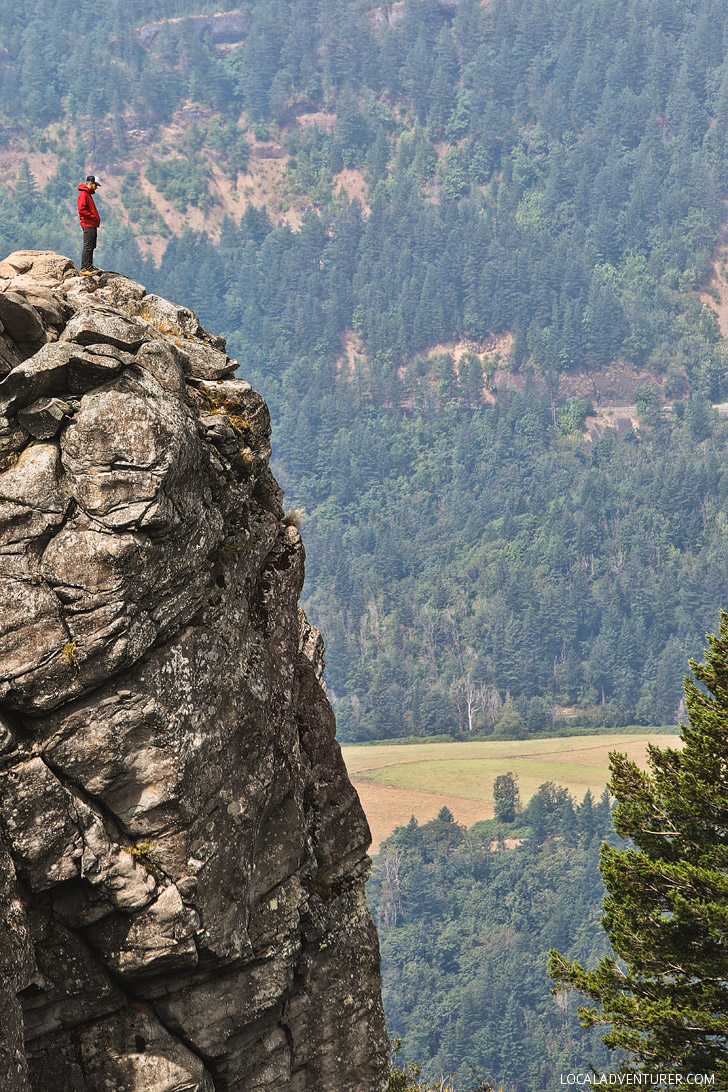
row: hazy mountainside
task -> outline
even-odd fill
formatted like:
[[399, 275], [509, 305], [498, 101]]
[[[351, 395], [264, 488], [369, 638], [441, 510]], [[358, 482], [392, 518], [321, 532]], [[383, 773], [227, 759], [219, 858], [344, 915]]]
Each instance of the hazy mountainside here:
[[[91, 14], [66, 1], [55, 6], [50, 25], [41, 6], [4, 3], [3, 107], [8, 135], [17, 127], [58, 164], [56, 198], [83, 158], [120, 173], [139, 129], [165, 125], [190, 100], [216, 114], [168, 146], [147, 148], [146, 179], [181, 208], [213, 207], [217, 196], [208, 190], [214, 162], [234, 178], [246, 165], [245, 114], [257, 134], [281, 140], [288, 198], [331, 214], [333, 176], [345, 167], [364, 170], [371, 217], [351, 233], [335, 225], [325, 264], [344, 282], [333, 298], [316, 276], [308, 287], [308, 328], [300, 323], [302, 285], [295, 280], [316, 246], [280, 232], [263, 245], [255, 277], [247, 255], [230, 298], [232, 327], [258, 347], [272, 338], [264, 319], [283, 320], [271, 343], [284, 338], [295, 353], [336, 344], [345, 326], [360, 330], [369, 355], [391, 349], [398, 358], [457, 333], [478, 339], [504, 328], [516, 335], [515, 360], [532, 359], [549, 368], [605, 363], [619, 354], [631, 362], [667, 365], [677, 342], [702, 335], [699, 310], [684, 316], [690, 293], [706, 270], [725, 199], [728, 84], [724, 45], [727, 17], [721, 4], [629, 0], [609, 5], [590, 0], [448, 5], [419, 0], [371, 11], [364, 5], [261, 2], [230, 36], [244, 42], [217, 42], [209, 20], [185, 19], [190, 3], [146, 6], [144, 28], [130, 4]], [[140, 186], [116, 179], [122, 202], [140, 202]], [[299, 288], [294, 315], [286, 316], [285, 297]], [[35, 76], [39, 56], [50, 73], [40, 88]]]
[[[586, 453], [569, 419], [553, 428], [548, 400], [514, 394], [476, 412], [459, 412], [457, 400], [394, 420], [386, 411], [362, 410], [350, 424], [340, 406], [340, 428], [329, 443], [316, 443], [316, 429], [335, 416], [320, 385], [294, 402], [299, 436], [310, 435], [319, 479], [306, 489], [316, 518], [307, 523], [318, 578], [307, 594], [315, 617], [326, 618], [330, 642], [326, 676], [338, 700], [339, 725], [359, 738], [437, 732], [474, 726], [532, 733], [550, 725], [553, 703], [589, 709], [598, 723], [675, 723], [686, 654], [698, 647], [726, 590], [727, 432], [724, 423], [711, 424], [704, 406], [695, 398], [688, 423], [664, 424], [619, 444], [610, 432]], [[302, 457], [287, 446], [280, 459]]]
[[[214, 20], [215, 7], [175, 3], [85, 11], [66, 0], [52, 9], [2, 0], [2, 243], [69, 247], [74, 239], [74, 185], [90, 168], [104, 173], [100, 259], [195, 307], [209, 325], [222, 329], [273, 407], [279, 473], [292, 501], [305, 504], [313, 543], [306, 595], [330, 639], [329, 676], [344, 731], [352, 737], [492, 726], [508, 693], [504, 729], [542, 727], [555, 703], [593, 709], [613, 721], [673, 719], [685, 655], [712, 624], [725, 587], [723, 432], [706, 407], [728, 393], [725, 348], [716, 319], [697, 294], [710, 270], [728, 191], [728, 13], [716, 2], [562, 0], [441, 3], [411, 0], [385, 7], [266, 0]], [[591, 373], [615, 361], [643, 387], [638, 398], [653, 427], [625, 446], [608, 440], [585, 452], [579, 440], [586, 404], [566, 400], [575, 371]], [[659, 425], [660, 396], [691, 400], [675, 419]], [[505, 377], [524, 391], [489, 406]], [[49, 75], [39, 87], [38, 57]]]
[[385, 1010], [390, 1034], [403, 1038], [403, 1053], [425, 1060], [431, 1073], [455, 1072], [457, 1087], [470, 1087], [473, 1065], [481, 1076], [510, 1092], [537, 1092], [560, 1085], [560, 1074], [584, 1072], [590, 1062], [602, 1071], [612, 1063], [597, 1031], [585, 1032], [576, 1019], [576, 1001], [565, 993], [552, 997], [547, 970], [547, 950], [557, 945], [592, 962], [608, 949], [599, 924], [603, 886], [597, 868], [600, 839], [613, 837], [607, 801], [594, 802], [589, 796], [577, 807], [565, 791], [545, 784], [517, 822], [525, 841], [516, 848], [492, 850], [490, 824], [478, 824], [467, 832], [455, 824], [446, 808], [430, 823], [399, 828], [381, 847], [368, 894], [382, 940]]

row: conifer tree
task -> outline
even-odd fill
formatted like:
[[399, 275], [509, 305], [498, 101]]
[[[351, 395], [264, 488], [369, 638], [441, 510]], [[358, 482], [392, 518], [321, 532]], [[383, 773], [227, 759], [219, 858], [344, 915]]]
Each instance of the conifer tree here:
[[615, 956], [604, 957], [592, 972], [552, 951], [549, 971], [560, 987], [575, 988], [589, 995], [598, 1005], [579, 1009], [583, 1025], [612, 1025], [603, 1040], [611, 1048], [625, 1048], [631, 1055], [624, 1067], [641, 1072], [702, 1073], [715, 1074], [715, 1087], [728, 1087], [728, 614], [721, 612], [719, 636], [709, 635], [704, 664], [690, 660], [691, 672], [684, 685], [689, 724], [681, 726], [682, 749], [649, 747], [649, 773], [621, 754], [612, 755], [611, 791], [616, 799], [614, 825], [621, 838], [632, 840], [627, 849], [602, 845], [600, 868], [607, 888], [603, 921]]
[[520, 807], [520, 795], [517, 783], [518, 775], [509, 770], [507, 773], [497, 776], [494, 781], [493, 788], [493, 794], [495, 813], [495, 817], [503, 822], [510, 823], [514, 822], [516, 814]]

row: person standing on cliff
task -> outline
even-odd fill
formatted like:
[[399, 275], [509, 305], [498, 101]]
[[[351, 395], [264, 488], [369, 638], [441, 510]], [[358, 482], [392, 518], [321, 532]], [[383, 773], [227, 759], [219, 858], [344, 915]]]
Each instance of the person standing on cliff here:
[[91, 275], [99, 271], [93, 264], [93, 255], [97, 242], [97, 230], [100, 223], [100, 217], [93, 199], [93, 195], [100, 184], [99, 179], [92, 175], [88, 175], [85, 182], [78, 186], [78, 209], [83, 235], [83, 248], [81, 262], [81, 275]]

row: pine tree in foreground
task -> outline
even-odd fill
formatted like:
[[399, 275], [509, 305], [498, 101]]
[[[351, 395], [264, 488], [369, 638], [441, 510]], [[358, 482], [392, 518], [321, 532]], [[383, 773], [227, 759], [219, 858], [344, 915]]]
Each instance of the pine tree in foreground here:
[[611, 791], [615, 798], [614, 824], [618, 834], [633, 843], [625, 849], [602, 845], [600, 869], [607, 889], [602, 922], [617, 958], [605, 957], [592, 972], [552, 951], [549, 971], [560, 987], [574, 988], [588, 994], [598, 1005], [579, 1009], [583, 1026], [612, 1025], [603, 1039], [610, 1048], [625, 1048], [631, 1055], [623, 1068], [646, 1072], [715, 1074], [714, 1088], [728, 1088], [728, 615], [722, 611], [719, 636], [709, 635], [704, 664], [690, 660], [691, 672], [684, 684], [689, 724], [681, 726], [682, 749], [648, 747], [649, 772], [644, 772], [622, 754], [611, 755]]

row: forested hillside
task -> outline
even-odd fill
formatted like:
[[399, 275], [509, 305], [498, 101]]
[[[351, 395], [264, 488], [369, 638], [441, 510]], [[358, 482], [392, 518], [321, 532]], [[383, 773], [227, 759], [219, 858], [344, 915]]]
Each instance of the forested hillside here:
[[576, 1019], [576, 1002], [565, 991], [554, 998], [546, 969], [548, 949], [559, 945], [573, 957], [593, 961], [606, 951], [606, 939], [599, 926], [603, 888], [597, 868], [599, 842], [611, 829], [608, 803], [587, 797], [577, 807], [566, 792], [546, 783], [518, 821], [525, 840], [516, 849], [492, 848], [489, 824], [466, 831], [455, 823], [446, 808], [430, 823], [400, 828], [386, 841], [377, 859], [369, 896], [382, 941], [385, 1010], [390, 1034], [403, 1038], [403, 1054], [423, 1059], [432, 1075], [454, 1072], [456, 1087], [471, 1087], [471, 1065], [482, 1077], [510, 1092], [539, 1092], [558, 1085], [560, 1073], [584, 1072], [589, 1062], [601, 1070], [613, 1063], [596, 1030], [585, 1032]]
[[[245, 375], [263, 389], [276, 416], [275, 454], [290, 503], [307, 507], [308, 605], [328, 639], [327, 675], [344, 737], [357, 738], [466, 730], [539, 731], [565, 706], [569, 716], [613, 723], [675, 721], [683, 664], [714, 620], [726, 590], [726, 430], [708, 407], [728, 397], [728, 358], [716, 315], [702, 303], [728, 198], [728, 11], [716, 0], [406, 0], [378, 8], [335, 0], [264, 0], [215, 19], [216, 5], [180, 0], [90, 8], [61, 0], [49, 11], [40, 2], [0, 0], [1, 249], [48, 246], [76, 253], [75, 184], [91, 169], [103, 174], [100, 260], [193, 307], [208, 327], [226, 333]], [[582, 437], [590, 386], [575, 379], [615, 365], [638, 402], [644, 427], [618, 442], [611, 433], [589, 448]]]

